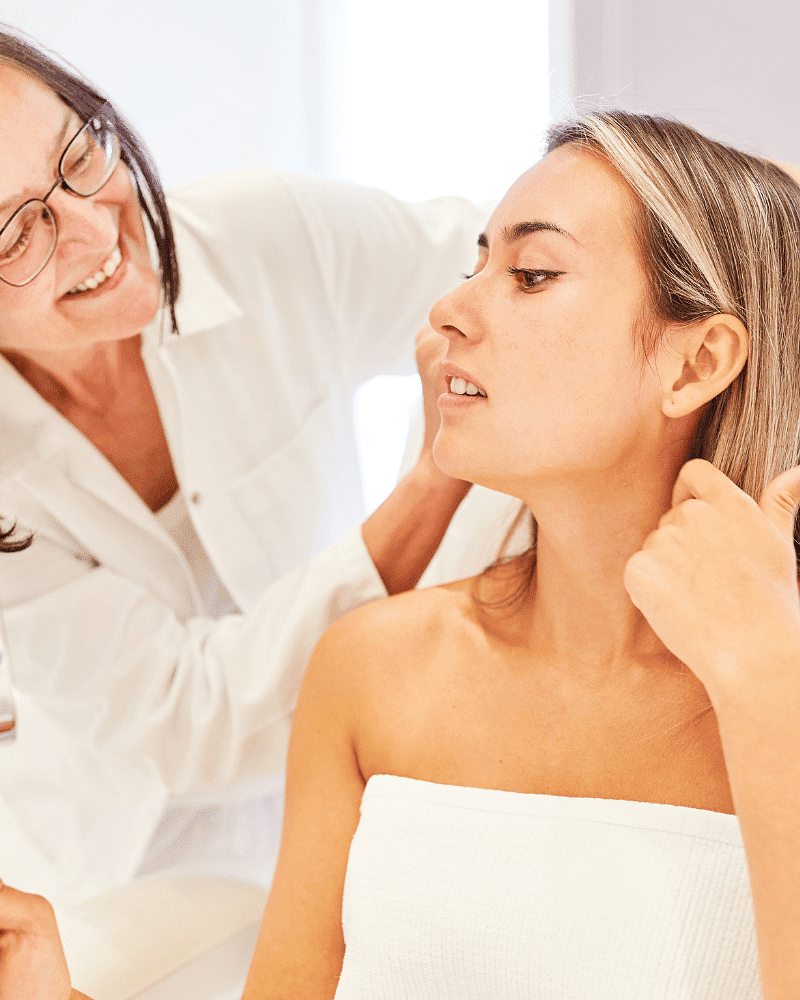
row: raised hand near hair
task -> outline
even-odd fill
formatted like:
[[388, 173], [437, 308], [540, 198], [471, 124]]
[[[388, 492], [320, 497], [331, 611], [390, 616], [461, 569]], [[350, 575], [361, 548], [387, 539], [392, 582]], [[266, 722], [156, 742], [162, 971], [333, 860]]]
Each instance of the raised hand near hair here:
[[0, 996], [5, 1000], [86, 1000], [83, 994], [71, 990], [69, 975], [52, 907], [44, 898], [15, 890], [0, 883]]
[[684, 465], [673, 489], [673, 506], [626, 565], [623, 582], [631, 598], [668, 649], [691, 668], [706, 687], [714, 708], [768, 686], [772, 694], [783, 679], [775, 674], [774, 663], [785, 661], [786, 650], [800, 649], [800, 604], [793, 534], [795, 516], [800, 505], [800, 467], [789, 470], [770, 483], [757, 504], [711, 464], [697, 458]]

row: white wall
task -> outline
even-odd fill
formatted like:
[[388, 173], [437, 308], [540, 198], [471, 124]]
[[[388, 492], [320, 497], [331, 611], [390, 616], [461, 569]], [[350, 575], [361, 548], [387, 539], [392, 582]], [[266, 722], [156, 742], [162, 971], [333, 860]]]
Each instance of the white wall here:
[[537, 157], [547, 116], [547, 0], [407, 0], [400, 6], [361, 0], [0, 0], [0, 19], [23, 30], [65, 57], [99, 84], [128, 115], [154, 153], [167, 188], [237, 166], [269, 165], [282, 169], [323, 174], [380, 186], [411, 200], [456, 192], [477, 200], [495, 198]]
[[72, 62], [110, 95], [139, 130], [154, 155], [167, 188], [238, 166], [270, 165], [287, 170], [325, 173], [331, 169], [332, 104], [336, 99], [336, 74], [328, 71], [340, 41], [343, 18], [342, 4], [329, 0], [0, 0], [0, 20], [22, 29]]
[[539, 157], [548, 111], [547, 0], [406, 0], [399, 6], [368, 0], [341, 0], [346, 13], [342, 58], [343, 98], [339, 112], [337, 174], [360, 182], [380, 186], [408, 200], [418, 200], [444, 193], [459, 193], [476, 201], [495, 200]]
[[800, 163], [800, 74], [797, 55], [800, 48], [800, 4], [793, 0], [643, 0], [551, 0], [551, 42], [557, 50], [559, 69], [551, 101], [552, 110], [563, 113], [569, 98], [617, 104], [633, 110], [673, 114], [715, 138], [774, 158]]

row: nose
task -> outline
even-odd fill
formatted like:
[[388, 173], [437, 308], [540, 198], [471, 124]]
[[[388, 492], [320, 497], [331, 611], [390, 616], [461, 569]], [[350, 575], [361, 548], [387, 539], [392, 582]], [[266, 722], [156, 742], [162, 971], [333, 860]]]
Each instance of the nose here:
[[432, 327], [439, 333], [452, 341], [475, 340], [479, 335], [480, 327], [476, 279], [472, 278], [465, 281], [435, 303], [430, 311], [429, 320]]

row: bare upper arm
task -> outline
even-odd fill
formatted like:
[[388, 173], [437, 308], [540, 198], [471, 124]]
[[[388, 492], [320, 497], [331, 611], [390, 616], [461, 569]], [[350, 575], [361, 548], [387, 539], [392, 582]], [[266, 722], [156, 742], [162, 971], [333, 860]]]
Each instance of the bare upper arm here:
[[335, 994], [344, 954], [341, 914], [343, 888], [350, 843], [358, 822], [360, 803], [364, 785], [353, 750], [353, 667], [350, 651], [357, 640], [358, 627], [345, 619], [326, 633], [312, 656], [294, 717], [288, 760], [285, 817], [280, 853], [243, 1000], [330, 998]]
[[[294, 716], [289, 752], [284, 827], [278, 863], [243, 1000], [295, 1000], [333, 998], [343, 962], [342, 897], [350, 845], [358, 823], [365, 781], [358, 757], [365, 742], [387, 752], [397, 729], [384, 723], [407, 703], [410, 689], [415, 703], [421, 663], [428, 663], [431, 646], [438, 642], [441, 603], [452, 600], [445, 587], [430, 591], [414, 591], [369, 604], [343, 617], [324, 634], [311, 659]], [[380, 764], [394, 758], [381, 751]]]

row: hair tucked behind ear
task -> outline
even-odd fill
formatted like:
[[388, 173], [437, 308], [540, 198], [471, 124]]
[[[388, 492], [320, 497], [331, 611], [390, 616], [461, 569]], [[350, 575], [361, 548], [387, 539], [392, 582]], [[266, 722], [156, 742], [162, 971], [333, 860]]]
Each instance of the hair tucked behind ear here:
[[[569, 143], [591, 151], [613, 165], [638, 198], [638, 240], [648, 283], [645, 313], [636, 331], [634, 348], [645, 362], [656, 350], [666, 324], [689, 323], [722, 313], [735, 315], [749, 331], [749, 353], [744, 369], [730, 385], [706, 406], [689, 456], [707, 459], [756, 500], [767, 484], [780, 473], [800, 463], [800, 187], [775, 164], [704, 137], [689, 126], [667, 118], [614, 110], [594, 113], [553, 125], [548, 134], [547, 153]], [[800, 526], [795, 526], [795, 548], [800, 558]], [[531, 517], [532, 543], [528, 553], [534, 555], [536, 527]], [[534, 573], [531, 557], [528, 582]]]

